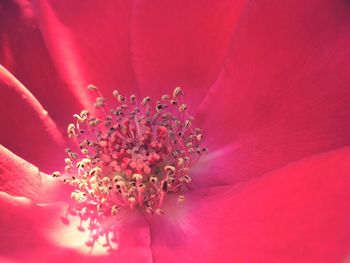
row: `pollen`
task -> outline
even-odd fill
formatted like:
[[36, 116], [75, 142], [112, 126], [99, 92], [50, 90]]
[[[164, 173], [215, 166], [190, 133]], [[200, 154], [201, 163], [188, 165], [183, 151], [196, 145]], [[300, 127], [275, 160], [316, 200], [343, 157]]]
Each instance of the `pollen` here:
[[[89, 84], [88, 89], [92, 92], [96, 92], [97, 97], [94, 106], [96, 110], [96, 117], [87, 110], [73, 116], [75, 121], [67, 126], [67, 136], [79, 146], [79, 151], [66, 149], [67, 156], [63, 173], [55, 171], [52, 176], [72, 187], [71, 202], [65, 221], [69, 215], [76, 215], [87, 224], [91, 234], [85, 245], [92, 247], [99, 238], [104, 235], [109, 248], [112, 249], [111, 242], [108, 238], [111, 229], [102, 229], [104, 219], [118, 216], [121, 212], [136, 209], [148, 214], [161, 215], [167, 211], [163, 209], [163, 204], [168, 195], [176, 195], [179, 204], [186, 200], [183, 194], [192, 180], [189, 173], [190, 169], [207, 150], [201, 146], [203, 136], [201, 129], [192, 126], [194, 119], [189, 113], [183, 98], [184, 92], [180, 87], [176, 87], [172, 95], [165, 94], [155, 101], [150, 97], [138, 98], [133, 94], [128, 98], [120, 94], [117, 90], [113, 91], [111, 105], [102, 95], [97, 86]], [[81, 224], [78, 229], [83, 229]]]

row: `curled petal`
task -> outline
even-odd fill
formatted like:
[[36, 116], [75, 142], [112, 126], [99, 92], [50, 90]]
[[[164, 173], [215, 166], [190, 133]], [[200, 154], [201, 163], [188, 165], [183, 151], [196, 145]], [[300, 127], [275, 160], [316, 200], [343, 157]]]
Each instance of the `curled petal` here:
[[38, 22], [34, 14], [32, 6], [28, 0], [2, 1], [0, 5], [0, 63], [23, 83], [27, 88], [42, 104], [50, 113], [50, 115], [53, 119], [61, 124], [67, 122], [67, 118], [82, 108], [82, 104], [79, 100], [69, 89], [69, 85], [60, 77], [49, 53], [43, 35], [38, 26]]
[[41, 168], [49, 172], [53, 165], [60, 163], [58, 158], [63, 158], [64, 152], [64, 139], [60, 132], [53, 121], [45, 110], [28, 90], [9, 72], [0, 65], [0, 121], [2, 129], [0, 131], [0, 140], [3, 145], [12, 151]]

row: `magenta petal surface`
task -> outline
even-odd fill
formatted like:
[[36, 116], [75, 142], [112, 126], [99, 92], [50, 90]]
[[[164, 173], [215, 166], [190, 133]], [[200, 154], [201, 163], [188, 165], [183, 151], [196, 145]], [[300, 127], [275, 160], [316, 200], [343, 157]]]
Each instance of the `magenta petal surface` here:
[[59, 218], [65, 213], [66, 205], [59, 203], [48, 205], [40, 206], [32, 204], [28, 199], [22, 198], [15, 198], [0, 191], [0, 203], [2, 210], [0, 217], [0, 259], [5, 262], [38, 262], [62, 262], [66, 261], [73, 262], [152, 262], [149, 246], [149, 231], [141, 216], [134, 218], [133, 224], [125, 225], [123, 229], [125, 233], [121, 233], [120, 237], [126, 241], [120, 251], [109, 254], [104, 250], [89, 253], [89, 248], [84, 245], [86, 234], [78, 231], [77, 228], [78, 222], [72, 221], [70, 225], [64, 225]]
[[33, 7], [49, 51], [61, 77], [69, 86], [74, 93], [78, 96], [85, 107], [89, 107], [89, 98], [86, 94], [86, 86], [91, 83], [99, 86], [103, 93], [108, 95], [112, 90], [117, 88], [122, 92], [135, 93], [137, 90], [134, 79], [133, 69], [131, 65], [130, 40], [129, 32], [130, 28], [130, 21], [132, 13], [132, 1], [100, 1], [94, 0], [82, 1], [57, 1], [37, 0], [32, 2]]
[[305, 159], [272, 173], [236, 186], [227, 186], [210, 188], [191, 192], [186, 194], [186, 201], [182, 204], [170, 204], [163, 217], [151, 218], [152, 240], [152, 249], [155, 262], [160, 261], [166, 258], [168, 262], [229, 262], [314, 263], [345, 262], [349, 256], [350, 246], [350, 201], [350, 165], [350, 149], [346, 148]]
[[29, 163], [13, 153], [1, 145], [0, 146], [0, 190], [13, 196], [30, 198], [32, 200], [38, 203], [44, 203], [51, 202], [55, 200], [63, 201], [64, 200], [68, 200], [69, 194], [67, 190], [59, 180], [54, 180], [51, 175], [45, 174], [39, 171], [38, 167], [34, 166], [33, 164]]
[[217, 77], [227, 54], [230, 40], [245, 1], [240, 0], [228, 1], [185, 1], [181, 0], [167, 1], [142, 1], [135, 1], [134, 7], [131, 39], [132, 43], [133, 62], [140, 90], [144, 96], [149, 95], [156, 98], [164, 93], [169, 93], [174, 87], [179, 86], [183, 87], [186, 94], [186, 102], [193, 107], [197, 106]]
[[14, 1], [1, 1], [0, 6], [0, 63], [15, 76], [21, 81], [49, 112], [51, 117], [60, 124], [64, 123], [69, 119], [71, 115], [81, 109], [81, 103], [77, 97], [70, 91], [67, 84], [60, 77], [49, 53], [42, 33], [38, 26], [38, 21], [35, 16], [29, 1], [25, 0], [20, 0]]
[[0, 65], [0, 122], [4, 125], [0, 132], [0, 140], [4, 146], [35, 165], [39, 166], [42, 170], [51, 172], [54, 165], [60, 163], [64, 155], [64, 139], [57, 127], [46, 111], [29, 91], [9, 72]]
[[221, 152], [225, 148], [226, 154], [209, 165], [208, 174], [221, 172], [222, 180], [231, 183], [243, 181], [280, 167], [288, 163], [308, 156], [348, 145], [350, 140], [350, 106], [349, 72], [350, 36], [349, 5], [344, 1], [313, 0], [306, 3], [299, 1], [251, 1], [243, 13], [233, 37], [229, 54], [222, 72], [203, 103], [198, 113], [199, 122], [206, 132], [206, 141], [211, 152]]

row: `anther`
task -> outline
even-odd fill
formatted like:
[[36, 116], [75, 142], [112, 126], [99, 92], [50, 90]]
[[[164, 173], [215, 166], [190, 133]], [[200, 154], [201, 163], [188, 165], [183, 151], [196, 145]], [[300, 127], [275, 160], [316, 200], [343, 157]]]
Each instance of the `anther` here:
[[167, 175], [173, 175], [174, 174], [176, 170], [174, 166], [167, 165], [164, 167], [164, 171], [168, 172], [167, 173]]
[[141, 105], [145, 105], [149, 103], [151, 99], [148, 95], [147, 97], [146, 97], [142, 100]]
[[186, 104], [181, 104], [180, 108], [179, 106], [179, 111], [182, 112], [184, 112], [187, 108]]
[[75, 132], [75, 125], [71, 123], [71, 124], [68, 125], [67, 130], [68, 137], [71, 138], [75, 137], [76, 133]]
[[97, 91], [98, 89], [95, 85], [91, 84], [86, 87], [90, 90], [92, 90]]
[[52, 173], [52, 177], [56, 178], [61, 176], [61, 173], [58, 171], [56, 171]]
[[173, 97], [175, 100], [178, 96], [183, 95], [183, 92], [180, 87], [176, 87], [173, 92]]

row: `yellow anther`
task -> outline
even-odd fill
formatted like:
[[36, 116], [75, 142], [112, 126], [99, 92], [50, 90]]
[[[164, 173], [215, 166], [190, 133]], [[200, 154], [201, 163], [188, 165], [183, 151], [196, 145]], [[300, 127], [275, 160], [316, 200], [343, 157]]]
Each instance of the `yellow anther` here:
[[181, 104], [180, 108], [179, 106], [179, 111], [182, 112], [184, 112], [187, 108], [186, 104]]
[[113, 93], [112, 93], [115, 98], [118, 98], [119, 94], [118, 90], [114, 90]]
[[180, 87], [176, 87], [173, 92], [173, 97], [175, 100], [178, 96], [183, 95], [183, 92], [181, 88]]
[[166, 171], [168, 175], [170, 175], [174, 174], [176, 170], [174, 166], [167, 165], [164, 167], [164, 171]]
[[152, 176], [150, 177], [150, 181], [152, 184], [156, 184], [158, 180], [156, 176]]
[[155, 209], [156, 214], [159, 215], [163, 215], [164, 214], [164, 210], [160, 208], [156, 208], [158, 209]]
[[149, 103], [151, 99], [148, 95], [147, 97], [146, 97], [142, 100], [141, 105], [145, 105]]
[[119, 212], [119, 207], [117, 205], [113, 205], [111, 208], [111, 215], [114, 216]]
[[71, 124], [68, 125], [67, 130], [68, 137], [71, 138], [75, 137], [76, 133], [75, 132], [75, 125], [71, 123]]
[[86, 149], [82, 149], [81, 152], [85, 155], [89, 154], [89, 151]]
[[191, 177], [187, 176], [189, 175], [185, 175], [182, 177], [184, 182], [186, 183], [190, 183], [192, 181]]
[[117, 98], [118, 102], [121, 103], [125, 101], [125, 97], [120, 94], [119, 94]]
[[123, 181], [124, 179], [125, 178], [119, 175], [117, 175], [113, 177], [113, 181], [116, 183], [119, 181]]
[[58, 171], [56, 171], [52, 173], [52, 175], [55, 179], [56, 178], [61, 176], [61, 173]]
[[84, 180], [82, 180], [79, 184], [79, 188], [82, 189], [87, 187], [88, 186], [86, 181]]
[[102, 168], [98, 166], [95, 167], [89, 171], [89, 175], [91, 176], [95, 176], [99, 177], [100, 176], [102, 172]]
[[82, 117], [77, 114], [74, 114], [73, 117], [78, 121], [76, 122], [83, 123], [85, 121]]
[[82, 110], [80, 114], [80, 117], [85, 120], [87, 119], [89, 115], [89, 111], [87, 110]]
[[82, 161], [81, 161], [77, 163], [76, 166], [77, 168], [82, 169], [85, 167], [85, 163]]
[[161, 99], [164, 100], [169, 100], [170, 99], [170, 95], [166, 94], [162, 96]]
[[185, 121], [185, 127], [187, 128], [191, 126], [192, 125], [192, 121], [188, 119], [188, 120]]
[[88, 85], [87, 89], [88, 88], [90, 90], [92, 90], [97, 91], [98, 89], [95, 85], [92, 84]]
[[141, 182], [143, 180], [143, 176], [141, 174], [135, 173], [135, 175], [134, 173], [132, 177], [134, 181], [135, 180], [137, 182]]
[[136, 100], [136, 97], [133, 93], [130, 97], [130, 100], [132, 104], [135, 104]]

